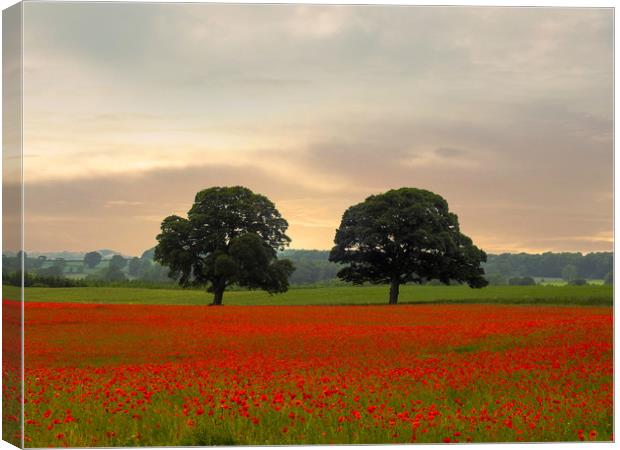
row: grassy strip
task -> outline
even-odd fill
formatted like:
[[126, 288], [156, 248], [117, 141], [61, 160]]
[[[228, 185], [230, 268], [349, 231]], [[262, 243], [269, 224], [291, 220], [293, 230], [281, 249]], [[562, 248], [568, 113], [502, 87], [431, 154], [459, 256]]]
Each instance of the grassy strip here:
[[[571, 286], [491, 286], [481, 289], [471, 289], [466, 286], [408, 286], [401, 287], [400, 304], [424, 303], [484, 303], [515, 304], [594, 305], [613, 306], [613, 287], [604, 285]], [[70, 302], [124, 304], [158, 304], [205, 305], [211, 302], [211, 294], [194, 290], [97, 287], [73, 288], [26, 288], [25, 301], [50, 302]], [[231, 291], [225, 293], [224, 304], [231, 305], [369, 305], [387, 303], [388, 288], [384, 286], [348, 287], [333, 287], [293, 289], [284, 294], [270, 295], [261, 291]], [[19, 299], [19, 289], [3, 285], [3, 298]]]

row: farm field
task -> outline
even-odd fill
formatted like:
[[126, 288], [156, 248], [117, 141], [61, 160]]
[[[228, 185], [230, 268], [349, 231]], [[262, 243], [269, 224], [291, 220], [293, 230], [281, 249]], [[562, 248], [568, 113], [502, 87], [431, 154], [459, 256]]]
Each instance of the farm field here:
[[[450, 302], [528, 304], [611, 305], [613, 296], [612, 285], [560, 286], [488, 286], [483, 289], [471, 289], [466, 286], [428, 286], [406, 285], [401, 287], [399, 303], [404, 304], [408, 303], [431, 302], [437, 303]], [[48, 302], [111, 303], [148, 304], [203, 305], [211, 303], [212, 295], [200, 290], [123, 288], [117, 287], [50, 288], [30, 287], [25, 290], [25, 301]], [[226, 291], [224, 298], [224, 305], [309, 305], [386, 304], [388, 287], [382, 286], [372, 286], [354, 287], [343, 287], [293, 288], [286, 293], [271, 296], [263, 291]], [[4, 285], [5, 295], [15, 299], [19, 290]]]
[[612, 440], [612, 309], [608, 307], [471, 304], [450, 304], [382, 306], [234, 306], [214, 308], [195, 306], [50, 303], [34, 302], [26, 303], [26, 447], [79, 446], [265, 444], [420, 442], [564, 441]]

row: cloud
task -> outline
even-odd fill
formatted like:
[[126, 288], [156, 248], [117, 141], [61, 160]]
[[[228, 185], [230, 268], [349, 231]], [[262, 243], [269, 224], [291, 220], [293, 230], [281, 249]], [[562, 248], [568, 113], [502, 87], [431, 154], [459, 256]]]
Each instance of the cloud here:
[[108, 208], [113, 207], [131, 207], [141, 205], [145, 203], [141, 201], [136, 201], [116, 200], [109, 200], [105, 202], [104, 207]]
[[[155, 244], [155, 236], [164, 217], [174, 214], [185, 216], [191, 205], [197, 191], [213, 186], [243, 185], [272, 199], [286, 219], [290, 220], [289, 235], [303, 245], [308, 246], [324, 245], [333, 239], [331, 229], [323, 230], [324, 236], [320, 232], [314, 231], [315, 238], [309, 240], [298, 234], [297, 223], [302, 227], [324, 225], [328, 228], [339, 219], [347, 200], [340, 198], [322, 199], [315, 192], [289, 180], [278, 179], [270, 173], [255, 166], [202, 165], [189, 168], [158, 169], [134, 174], [115, 174], [85, 178], [36, 182], [32, 181], [27, 184], [25, 193], [26, 213], [26, 245], [28, 249], [53, 250], [65, 249], [86, 250], [102, 247], [121, 248], [127, 253], [138, 254]], [[9, 186], [5, 189], [8, 195], [13, 192]]]
[[[612, 9], [578, 8], [453, 8], [388, 6], [57, 3], [26, 3], [24, 118], [25, 122], [26, 180], [32, 201], [31, 242], [43, 248], [117, 247], [125, 252], [151, 242], [157, 230], [157, 218], [170, 210], [183, 213], [196, 190], [215, 184], [242, 184], [270, 195], [286, 209], [296, 244], [327, 248], [344, 209], [371, 194], [395, 187], [417, 186], [441, 193], [460, 216], [463, 228], [484, 246], [508, 249], [526, 245], [588, 249], [603, 243], [571, 238], [594, 236], [612, 227], [613, 80]], [[95, 246], [94, 235], [106, 241]]]
[[468, 153], [467, 152], [466, 150], [448, 147], [440, 147], [435, 150], [435, 154], [443, 158], [448, 158], [459, 157], [464, 155]]

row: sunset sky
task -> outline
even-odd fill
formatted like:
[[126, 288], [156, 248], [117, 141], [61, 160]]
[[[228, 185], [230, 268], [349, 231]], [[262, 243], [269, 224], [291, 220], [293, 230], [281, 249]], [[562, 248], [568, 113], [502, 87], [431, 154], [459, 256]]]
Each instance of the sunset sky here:
[[507, 8], [89, 3], [24, 3], [24, 155], [26, 190], [26, 251], [92, 250], [108, 247], [133, 256], [153, 246], [162, 219], [169, 214], [185, 215], [197, 191], [211, 186], [243, 185], [270, 198], [289, 222], [293, 248], [329, 249], [344, 209], [372, 194], [403, 186], [425, 188], [444, 196], [460, 220], [461, 230], [486, 252], [611, 251], [613, 214], [612, 55], [613, 18], [611, 9]]

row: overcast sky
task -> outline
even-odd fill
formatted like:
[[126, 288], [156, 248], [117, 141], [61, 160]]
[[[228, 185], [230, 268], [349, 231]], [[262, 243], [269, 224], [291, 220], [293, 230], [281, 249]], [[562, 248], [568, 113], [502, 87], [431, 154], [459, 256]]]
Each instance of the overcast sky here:
[[26, 172], [26, 249], [32, 251], [112, 249], [135, 255], [154, 245], [162, 218], [171, 214], [185, 215], [197, 190], [218, 185], [243, 185], [272, 199], [289, 224], [293, 248], [330, 248], [343, 211], [371, 194], [402, 186], [425, 188], [444, 196], [460, 220], [462, 231], [487, 252], [599, 251], [612, 249], [612, 107], [612, 9], [509, 8], [89, 3], [25, 3], [24, 68], [24, 145]]

